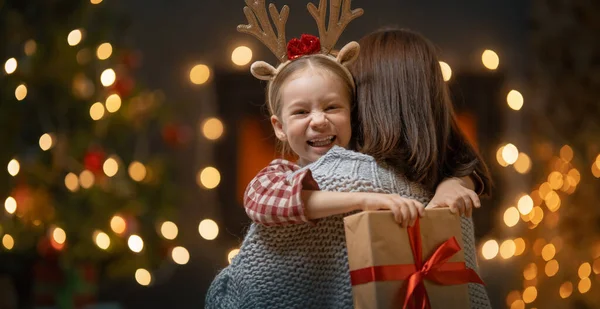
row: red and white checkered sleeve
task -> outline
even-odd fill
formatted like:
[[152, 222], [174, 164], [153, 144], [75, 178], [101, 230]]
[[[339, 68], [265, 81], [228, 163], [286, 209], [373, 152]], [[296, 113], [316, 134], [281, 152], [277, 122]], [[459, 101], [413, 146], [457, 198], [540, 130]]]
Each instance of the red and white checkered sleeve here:
[[320, 189], [312, 177], [311, 171], [307, 169], [294, 175], [291, 179], [287, 176], [301, 168], [299, 166], [284, 159], [278, 159], [273, 161], [256, 176], [249, 184], [246, 189], [244, 199], [244, 206], [247, 214], [254, 222], [265, 225], [282, 225], [295, 224], [309, 222], [305, 215], [304, 204], [301, 198], [301, 192], [303, 189], [312, 190]]

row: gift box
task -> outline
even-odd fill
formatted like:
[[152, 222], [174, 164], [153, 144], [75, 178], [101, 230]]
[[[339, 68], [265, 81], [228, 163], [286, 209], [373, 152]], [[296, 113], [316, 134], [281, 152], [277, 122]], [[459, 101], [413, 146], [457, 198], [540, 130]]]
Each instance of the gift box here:
[[424, 216], [412, 227], [403, 228], [395, 221], [391, 211], [374, 211], [358, 213], [344, 218], [348, 258], [353, 291], [354, 305], [355, 309], [422, 308], [470, 308], [467, 282], [483, 283], [475, 271], [465, 268], [460, 216], [451, 213], [448, 208], [427, 209]]

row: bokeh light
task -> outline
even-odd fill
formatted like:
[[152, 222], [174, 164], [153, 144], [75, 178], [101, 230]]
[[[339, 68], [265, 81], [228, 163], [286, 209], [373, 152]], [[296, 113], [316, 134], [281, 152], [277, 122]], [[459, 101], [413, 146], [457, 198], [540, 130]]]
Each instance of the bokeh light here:
[[216, 188], [219, 184], [221, 179], [219, 171], [216, 168], [212, 167], [206, 167], [198, 173], [197, 177], [197, 181], [198, 185], [203, 187], [207, 189], [212, 189]]
[[210, 219], [205, 219], [200, 222], [199, 227], [199, 233], [204, 239], [209, 240], [213, 240], [218, 236], [219, 232], [219, 228], [216, 222]]
[[221, 137], [223, 133], [224, 129], [223, 124], [218, 118], [210, 118], [206, 120], [205, 120], [202, 125], [202, 132], [205, 137], [210, 140], [215, 140]]
[[444, 81], [448, 81], [451, 79], [452, 73], [451, 67], [445, 62], [441, 61], [439, 61], [440, 66], [442, 74]]
[[499, 246], [496, 240], [487, 240], [482, 247], [482, 255], [485, 259], [489, 260], [492, 259], [497, 256], [497, 255], [499, 251]]
[[193, 67], [190, 72], [190, 79], [192, 83], [199, 85], [206, 83], [209, 79], [210, 77], [210, 70], [208, 66], [201, 64], [200, 64]]
[[524, 101], [523, 97], [519, 91], [515, 90], [511, 90], [508, 94], [506, 99], [509, 107], [514, 110], [519, 110], [522, 108]]
[[485, 50], [482, 54], [482, 62], [485, 67], [491, 70], [494, 70], [498, 68], [499, 64], [499, 56], [492, 50]]
[[233, 63], [239, 66], [243, 66], [248, 64], [252, 59], [253, 53], [252, 55], [252, 50], [248, 47], [244, 46], [240, 46], [236, 48], [235, 48], [233, 52], [232, 51], [231, 59]]

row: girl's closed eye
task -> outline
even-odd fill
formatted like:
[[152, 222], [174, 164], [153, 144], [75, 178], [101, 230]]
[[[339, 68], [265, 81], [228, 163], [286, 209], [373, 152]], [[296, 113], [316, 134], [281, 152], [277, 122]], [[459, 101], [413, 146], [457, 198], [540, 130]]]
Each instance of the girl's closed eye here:
[[291, 113], [291, 115], [303, 115], [308, 114], [308, 111], [306, 110], [299, 109], [297, 110], [293, 110]]

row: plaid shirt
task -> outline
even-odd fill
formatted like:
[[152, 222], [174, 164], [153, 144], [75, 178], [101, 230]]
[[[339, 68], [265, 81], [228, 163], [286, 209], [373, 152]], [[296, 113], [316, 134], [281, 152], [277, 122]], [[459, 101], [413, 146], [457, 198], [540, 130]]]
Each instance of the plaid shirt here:
[[290, 177], [291, 174], [300, 169], [300, 166], [285, 159], [277, 159], [272, 161], [269, 165], [259, 172], [257, 176], [250, 182], [246, 189], [244, 197], [244, 206], [247, 214], [254, 222], [265, 225], [282, 225], [295, 224], [309, 222], [305, 214], [304, 203], [302, 202], [301, 195], [302, 190], [319, 190], [318, 185], [312, 177], [311, 171], [307, 169], [297, 173]]

